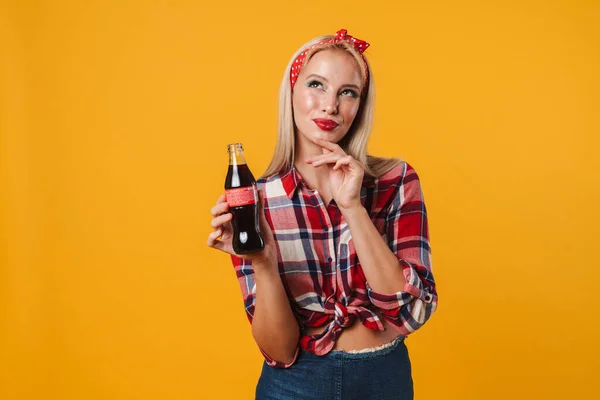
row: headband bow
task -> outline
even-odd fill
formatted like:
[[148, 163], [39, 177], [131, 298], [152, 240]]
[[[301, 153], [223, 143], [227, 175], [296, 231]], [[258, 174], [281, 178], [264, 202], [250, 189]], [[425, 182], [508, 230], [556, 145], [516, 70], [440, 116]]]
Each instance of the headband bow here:
[[347, 34], [347, 29], [342, 29], [337, 31], [335, 37], [332, 39], [333, 43], [344, 41], [348, 41], [352, 43], [355, 49], [361, 54], [368, 48], [370, 44], [365, 41], [356, 38]]
[[368, 64], [363, 54], [363, 52], [371, 45], [365, 41], [356, 38], [347, 34], [347, 29], [340, 29], [332, 39], [324, 40], [313, 45], [306, 49], [296, 58], [292, 64], [290, 76], [290, 81], [292, 89], [293, 89], [302, 67], [308, 51], [315, 47], [329, 43], [336, 43], [345, 41], [351, 43], [361, 56], [364, 64], [366, 81], [368, 82], [369, 76]]

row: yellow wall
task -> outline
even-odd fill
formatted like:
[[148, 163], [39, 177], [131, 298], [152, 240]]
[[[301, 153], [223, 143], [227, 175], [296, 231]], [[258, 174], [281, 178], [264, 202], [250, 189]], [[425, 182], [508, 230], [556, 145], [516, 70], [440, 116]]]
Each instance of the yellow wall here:
[[288, 2], [118, 1], [2, 1], [0, 17], [0, 399], [252, 399], [262, 360], [253, 342], [236, 280], [227, 256], [206, 247], [211, 207], [221, 192], [227, 166], [226, 143], [243, 141], [250, 167], [258, 176], [266, 167], [274, 147], [278, 85], [292, 51], [309, 38], [343, 28], [373, 44], [368, 51], [378, 89], [376, 127], [370, 148], [373, 154], [403, 157], [414, 166], [421, 177], [429, 212], [434, 268], [440, 291], [440, 308], [430, 322], [407, 341], [413, 362], [417, 399], [573, 399], [596, 392], [594, 371], [600, 367], [598, 309], [600, 215], [599, 210], [600, 9], [598, 1], [402, 1]]

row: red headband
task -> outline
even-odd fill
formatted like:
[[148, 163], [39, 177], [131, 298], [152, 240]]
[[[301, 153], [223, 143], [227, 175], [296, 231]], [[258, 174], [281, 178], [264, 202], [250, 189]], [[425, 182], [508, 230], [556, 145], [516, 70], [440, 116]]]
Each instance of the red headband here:
[[313, 45], [307, 49], [304, 50], [294, 61], [291, 68], [290, 80], [292, 89], [293, 88], [298, 77], [307, 54], [309, 50], [317, 46], [329, 43], [336, 43], [345, 41], [351, 43], [361, 56], [364, 64], [366, 81], [368, 81], [369, 74], [368, 65], [366, 60], [362, 53], [369, 47], [369, 43], [346, 34], [348, 33], [346, 29], [342, 29], [337, 31], [335, 36], [331, 39], [324, 40]]

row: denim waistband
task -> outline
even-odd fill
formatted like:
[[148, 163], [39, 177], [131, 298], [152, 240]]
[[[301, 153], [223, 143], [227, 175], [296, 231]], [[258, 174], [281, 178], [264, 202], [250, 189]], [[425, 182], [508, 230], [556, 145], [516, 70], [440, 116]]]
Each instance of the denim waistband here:
[[400, 344], [404, 342], [405, 336], [397, 336], [394, 340], [372, 349], [367, 349], [371, 351], [350, 352], [342, 350], [333, 350], [323, 356], [319, 356], [301, 349], [301, 353], [305, 356], [332, 358], [355, 359], [366, 359], [373, 358], [390, 353], [396, 349]]

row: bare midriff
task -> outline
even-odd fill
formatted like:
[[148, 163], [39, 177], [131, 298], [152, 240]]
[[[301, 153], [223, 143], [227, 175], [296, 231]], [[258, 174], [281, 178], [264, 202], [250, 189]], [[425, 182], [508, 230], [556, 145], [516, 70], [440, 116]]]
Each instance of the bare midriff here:
[[[384, 331], [379, 331], [367, 328], [357, 319], [353, 325], [349, 327], [343, 328], [342, 332], [338, 338], [333, 349], [345, 351], [360, 350], [377, 347], [390, 342], [400, 335], [397, 331], [393, 329], [389, 323], [380, 317], [385, 329]], [[312, 335], [320, 333], [324, 330], [324, 326], [319, 327], [306, 327], [304, 335]]]

